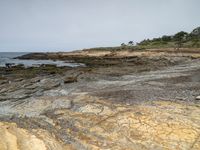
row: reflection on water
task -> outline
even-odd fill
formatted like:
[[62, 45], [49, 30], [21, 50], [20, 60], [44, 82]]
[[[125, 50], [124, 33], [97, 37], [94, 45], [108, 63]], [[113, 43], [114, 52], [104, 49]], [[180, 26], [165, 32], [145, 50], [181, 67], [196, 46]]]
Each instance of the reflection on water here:
[[9, 63], [17, 65], [19, 64], [23, 64], [25, 67], [38, 66], [42, 64], [53, 64], [59, 67], [62, 66], [68, 66], [72, 67], [83, 66], [83, 64], [75, 63], [67, 63], [63, 61], [59, 61], [47, 60], [26, 60], [12, 59], [14, 58], [28, 53], [14, 52], [0, 52], [0, 67], [4, 67], [6, 63]]

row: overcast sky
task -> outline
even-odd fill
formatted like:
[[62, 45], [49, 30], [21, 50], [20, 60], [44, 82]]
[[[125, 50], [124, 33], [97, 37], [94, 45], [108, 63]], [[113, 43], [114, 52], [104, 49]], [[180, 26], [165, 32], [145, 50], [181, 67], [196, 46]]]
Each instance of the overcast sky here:
[[0, 0], [0, 51], [67, 51], [92, 47], [109, 46], [117, 46], [124, 42], [132, 41], [137, 42], [147, 38], [159, 37], [165, 34], [170, 35], [182, 30], [189, 32], [196, 27], [200, 25], [200, 0]]

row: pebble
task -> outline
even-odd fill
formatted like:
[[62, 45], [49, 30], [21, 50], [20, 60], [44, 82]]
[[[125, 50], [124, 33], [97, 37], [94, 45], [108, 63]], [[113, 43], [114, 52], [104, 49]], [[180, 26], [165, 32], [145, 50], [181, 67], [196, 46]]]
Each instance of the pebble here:
[[198, 96], [197, 95], [196, 100], [200, 100], [200, 96]]

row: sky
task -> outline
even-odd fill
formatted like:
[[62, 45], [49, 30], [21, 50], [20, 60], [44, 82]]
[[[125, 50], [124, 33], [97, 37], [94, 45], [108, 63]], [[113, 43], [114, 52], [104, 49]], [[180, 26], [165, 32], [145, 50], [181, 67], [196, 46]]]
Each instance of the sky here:
[[118, 46], [122, 43], [126, 43], [130, 41], [138, 42], [144, 39], [158, 37], [164, 35], [171, 35], [181, 31], [191, 32], [196, 27], [200, 26], [200, 0], [0, 0], [0, 52], [9, 52], [13, 51], [17, 52], [26, 51], [66, 51], [77, 50], [87, 48], [97, 47]]

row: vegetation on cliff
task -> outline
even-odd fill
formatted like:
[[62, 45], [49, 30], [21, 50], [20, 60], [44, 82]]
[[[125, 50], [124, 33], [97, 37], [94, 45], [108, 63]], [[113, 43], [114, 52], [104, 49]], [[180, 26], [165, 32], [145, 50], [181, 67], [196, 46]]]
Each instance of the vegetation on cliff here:
[[161, 37], [157, 38], [150, 39], [146, 39], [137, 44], [138, 47], [143, 48], [199, 48], [200, 46], [200, 27], [199, 27], [195, 29], [190, 33], [188, 33], [183, 31], [179, 32], [174, 35], [165, 35]]
[[[147, 49], [170, 48], [177, 48], [175, 49], [184, 48], [200, 48], [200, 27], [196, 27], [191, 33], [184, 32], [186, 31], [181, 31], [173, 35], [164, 35], [161, 37], [150, 39], [145, 39], [138, 43], [134, 44], [134, 42], [133, 41], [129, 41], [126, 45], [126, 43], [122, 43], [121, 46], [117, 47], [104, 47], [92, 48], [88, 50], [98, 51], [107, 50], [111, 51], [130, 50], [140, 50]], [[87, 50], [89, 49], [84, 49]]]

